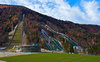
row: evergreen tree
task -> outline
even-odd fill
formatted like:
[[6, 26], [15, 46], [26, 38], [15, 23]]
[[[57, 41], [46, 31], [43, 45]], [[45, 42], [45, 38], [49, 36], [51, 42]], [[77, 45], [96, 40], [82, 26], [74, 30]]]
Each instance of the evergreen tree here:
[[93, 54], [96, 54], [97, 49], [95, 44], [94, 43], [92, 47], [93, 49]]
[[83, 53], [85, 53], [85, 46], [83, 46]]
[[74, 53], [77, 54], [78, 53], [76, 48], [75, 46]]
[[73, 46], [71, 44], [70, 46], [70, 51], [71, 53], [74, 52]]
[[100, 54], [100, 40], [97, 45], [97, 53]]
[[66, 53], [67, 51], [66, 42], [65, 44], [64, 42], [64, 49]]
[[88, 54], [90, 54], [90, 47], [88, 43]]

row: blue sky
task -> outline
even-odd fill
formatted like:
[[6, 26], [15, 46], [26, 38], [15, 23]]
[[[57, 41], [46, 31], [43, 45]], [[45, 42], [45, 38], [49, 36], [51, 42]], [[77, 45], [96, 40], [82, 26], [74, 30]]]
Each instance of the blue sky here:
[[18, 0], [20, 1], [16, 0], [0, 0], [0, 4], [4, 4], [15, 5], [21, 5], [29, 8], [33, 10], [46, 15], [51, 16], [57, 19], [64, 20], [64, 21], [66, 20], [71, 21], [75, 23], [86, 24], [93, 24], [100, 25], [100, 3], [99, 5], [100, 1], [100, 0]]

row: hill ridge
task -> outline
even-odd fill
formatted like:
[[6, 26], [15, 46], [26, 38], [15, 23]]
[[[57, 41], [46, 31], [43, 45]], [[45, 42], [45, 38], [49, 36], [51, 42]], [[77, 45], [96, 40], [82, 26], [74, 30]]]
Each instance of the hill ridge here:
[[[76, 24], [72, 22], [60, 20], [53, 18], [49, 16], [43, 15], [39, 13], [34, 11], [22, 6], [4, 5], [0, 5], [0, 45], [4, 45], [2, 44], [5, 43], [7, 39], [6, 40], [3, 38], [5, 34], [6, 37], [5, 33], [7, 33], [11, 31], [11, 27], [12, 25], [15, 26], [16, 26], [16, 25], [18, 22], [18, 20], [22, 20], [22, 15], [25, 14], [25, 18], [24, 22], [25, 20], [24, 26], [24, 30], [27, 36], [27, 42], [30, 43], [34, 42], [38, 42], [42, 43], [39, 41], [41, 41], [39, 37], [40, 35], [41, 37], [41, 29], [44, 28], [40, 26], [42, 25], [46, 25], [45, 24], [49, 25], [52, 29], [65, 34], [66, 35], [77, 43], [82, 47], [85, 46], [86, 49], [89, 46], [87, 45], [92, 46], [93, 46], [94, 43], [96, 46], [99, 41], [100, 43], [99, 39], [100, 41], [100, 26], [96, 25], [90, 25], [80, 24]], [[49, 32], [51, 36], [55, 38], [58, 38], [58, 36], [54, 34], [53, 34], [47, 30], [48, 34]], [[60, 39], [62, 41], [63, 41], [65, 40], [61, 39], [60, 38], [60, 36], [58, 40]], [[4, 6], [6, 7], [3, 7]]]

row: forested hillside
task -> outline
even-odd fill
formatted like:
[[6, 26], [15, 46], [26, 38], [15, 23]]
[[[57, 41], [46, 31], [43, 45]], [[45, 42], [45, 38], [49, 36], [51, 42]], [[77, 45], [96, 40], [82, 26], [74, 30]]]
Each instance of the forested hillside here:
[[[21, 6], [5, 5], [0, 5], [0, 46], [2, 46], [2, 44], [9, 41], [9, 39], [7, 37], [8, 33], [11, 31], [11, 27], [12, 25], [14, 26], [19, 22], [17, 21], [21, 21], [22, 19], [23, 14], [25, 14], [24, 26], [25, 32], [27, 36], [27, 43], [38, 42], [40, 42], [39, 36], [41, 36], [41, 33], [40, 32], [42, 28], [41, 29], [41, 25], [47, 25], [49, 26], [56, 31], [63, 33], [70, 38], [76, 43], [82, 47], [88, 48], [86, 47], [90, 46], [89, 48], [93, 46], [94, 44], [96, 48], [100, 43], [100, 26], [96, 25], [91, 25], [77, 24], [66, 20], [66, 21], [55, 19], [52, 17], [44, 15], [41, 14], [31, 10], [25, 7]], [[52, 36], [56, 38], [56, 35], [54, 35]], [[63, 41], [62, 39], [61, 41]]]

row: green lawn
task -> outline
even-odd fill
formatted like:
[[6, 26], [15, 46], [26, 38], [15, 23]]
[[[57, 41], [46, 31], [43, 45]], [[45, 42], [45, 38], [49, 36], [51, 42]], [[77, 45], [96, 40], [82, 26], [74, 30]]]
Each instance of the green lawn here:
[[16, 56], [8, 57], [0, 58], [0, 60], [3, 60], [9, 62], [100, 62], [100, 56], [88, 55], [83, 55], [73, 54], [59, 53], [36, 53], [38, 54], [34, 54], [26, 55]]

